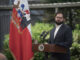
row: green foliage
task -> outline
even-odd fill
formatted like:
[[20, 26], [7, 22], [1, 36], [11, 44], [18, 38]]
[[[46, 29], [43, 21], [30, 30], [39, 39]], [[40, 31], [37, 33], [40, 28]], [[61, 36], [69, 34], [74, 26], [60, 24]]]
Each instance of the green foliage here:
[[54, 25], [53, 24], [45, 23], [37, 23], [33, 26], [32, 27], [32, 38], [38, 40], [40, 42], [41, 42], [40, 35], [43, 31], [50, 31], [53, 27]]
[[44, 52], [35, 52], [34, 57], [35, 57], [34, 60], [44, 60]]
[[74, 59], [79, 60], [80, 58], [80, 34], [79, 25], [77, 23], [76, 28], [73, 32], [73, 40], [74, 38], [73, 43], [71, 48], [71, 52], [72, 60], [76, 60]]
[[[71, 60], [79, 60], [80, 58], [80, 30], [78, 29], [80, 25], [76, 25], [76, 28], [73, 32], [73, 43], [71, 49], [70, 47], [71, 51]], [[37, 23], [33, 26], [32, 27], [32, 38], [38, 40], [39, 43], [41, 43], [40, 35], [44, 30], [48, 31], [52, 29], [54, 26], [55, 25], [51, 24], [45, 23], [46, 24], [42, 23]], [[9, 48], [9, 44], [8, 46], [9, 42], [9, 35], [7, 35], [5, 36], [4, 45], [4, 54], [7, 56], [8, 60], [13, 60], [13, 58], [11, 54]], [[34, 57], [35, 55], [35, 59], [33, 60], [45, 60], [43, 59], [44, 57], [44, 53], [42, 52], [35, 52]]]
[[9, 47], [9, 34], [7, 35], [5, 35], [4, 46], [4, 52], [3, 52], [7, 58], [9, 60], [13, 60], [13, 58], [10, 52]]

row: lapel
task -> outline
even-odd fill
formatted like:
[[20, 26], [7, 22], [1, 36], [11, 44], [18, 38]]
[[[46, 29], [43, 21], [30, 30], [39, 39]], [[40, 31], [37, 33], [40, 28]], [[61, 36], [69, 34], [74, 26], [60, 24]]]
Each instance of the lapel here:
[[[62, 25], [59, 29], [54, 39], [55, 39], [60, 35], [58, 34], [62, 34], [60, 33], [64, 30], [63, 29], [64, 24], [62, 24]], [[54, 32], [55, 32], [55, 31], [54, 30]]]
[[54, 41], [54, 33], [56, 28], [55, 26], [51, 33], [52, 38]]

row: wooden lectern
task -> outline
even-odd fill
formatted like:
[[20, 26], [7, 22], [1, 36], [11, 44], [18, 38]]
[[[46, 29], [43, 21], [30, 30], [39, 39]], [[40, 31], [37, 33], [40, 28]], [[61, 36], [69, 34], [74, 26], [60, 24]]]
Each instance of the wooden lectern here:
[[32, 44], [32, 48], [33, 52], [51, 52], [62, 53], [66, 53], [67, 51], [67, 49], [63, 47], [53, 44]]

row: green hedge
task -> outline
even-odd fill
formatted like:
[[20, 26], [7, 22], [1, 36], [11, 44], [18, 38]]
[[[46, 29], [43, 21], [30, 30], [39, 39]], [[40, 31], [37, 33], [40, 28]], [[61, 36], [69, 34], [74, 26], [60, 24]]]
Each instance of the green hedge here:
[[[78, 29], [78, 25], [75, 26], [77, 27], [73, 32], [73, 43], [71, 49], [70, 47], [71, 51], [71, 60], [79, 60], [80, 58], [79, 59], [80, 55], [80, 30]], [[37, 23], [33, 26], [32, 27], [32, 38], [38, 40], [39, 43], [41, 43], [40, 35], [44, 30], [47, 31], [51, 30], [54, 26], [53, 24], [43, 23]], [[9, 44], [8, 46], [9, 38], [9, 34], [7, 35], [5, 35], [4, 46], [4, 54], [7, 56], [8, 60], [13, 60], [13, 59], [9, 50]], [[35, 55], [35, 60], [44, 60], [43, 57], [44, 57], [44, 53], [42, 52], [35, 52], [34, 57]], [[49, 36], [48, 37], [49, 39]]]

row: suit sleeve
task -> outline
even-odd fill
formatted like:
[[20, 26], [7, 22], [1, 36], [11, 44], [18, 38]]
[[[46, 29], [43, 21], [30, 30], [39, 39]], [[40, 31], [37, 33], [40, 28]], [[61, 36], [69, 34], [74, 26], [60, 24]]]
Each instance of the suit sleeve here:
[[72, 30], [69, 28], [68, 27], [64, 35], [65, 42], [60, 43], [56, 44], [64, 47], [67, 48], [71, 47], [72, 43]]

